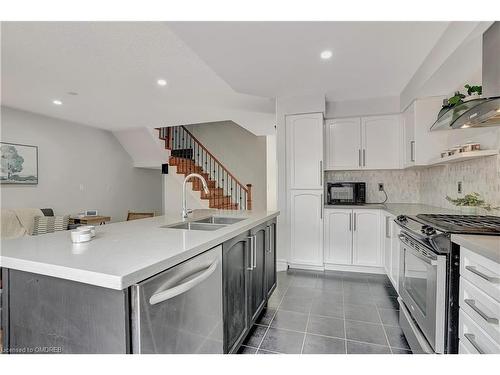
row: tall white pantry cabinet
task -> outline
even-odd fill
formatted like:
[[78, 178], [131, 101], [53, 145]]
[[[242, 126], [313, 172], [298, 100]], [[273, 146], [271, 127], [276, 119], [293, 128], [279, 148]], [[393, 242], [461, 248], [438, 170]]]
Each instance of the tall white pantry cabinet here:
[[323, 176], [323, 162], [324, 122], [322, 113], [309, 113], [311, 114], [290, 115], [286, 117], [286, 160], [287, 188], [290, 255], [290, 266], [298, 266], [302, 268], [323, 269], [323, 213], [324, 199]]

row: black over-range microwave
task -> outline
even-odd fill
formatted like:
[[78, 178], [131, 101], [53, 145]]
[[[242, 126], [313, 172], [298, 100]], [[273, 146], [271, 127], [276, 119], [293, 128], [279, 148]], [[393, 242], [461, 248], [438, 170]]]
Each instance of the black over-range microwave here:
[[331, 205], [339, 205], [350, 204], [357, 205], [366, 203], [366, 183], [362, 182], [336, 182], [332, 183], [327, 183], [327, 203]]

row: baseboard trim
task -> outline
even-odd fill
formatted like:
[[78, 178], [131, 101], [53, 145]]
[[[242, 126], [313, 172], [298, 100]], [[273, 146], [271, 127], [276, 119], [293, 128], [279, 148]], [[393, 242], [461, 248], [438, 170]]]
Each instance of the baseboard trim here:
[[296, 263], [287, 262], [286, 260], [277, 260], [277, 272], [285, 271], [289, 268], [298, 269], [320, 271], [337, 271], [352, 272], [363, 273], [382, 274], [386, 274], [386, 273], [383, 267], [367, 266], [343, 265], [337, 264], [333, 264], [325, 263], [323, 266], [319, 265]]
[[386, 273], [383, 267], [365, 266], [346, 265], [332, 264], [325, 263], [324, 268], [324, 270], [338, 271], [353, 272], [363, 273], [382, 274], [386, 274]]
[[309, 270], [322, 271], [324, 270], [324, 266], [319, 265], [303, 264], [293, 263], [289, 263], [289, 267], [291, 268], [298, 269]]
[[277, 272], [286, 271], [288, 268], [288, 262], [285, 260], [277, 260], [276, 262], [276, 266]]

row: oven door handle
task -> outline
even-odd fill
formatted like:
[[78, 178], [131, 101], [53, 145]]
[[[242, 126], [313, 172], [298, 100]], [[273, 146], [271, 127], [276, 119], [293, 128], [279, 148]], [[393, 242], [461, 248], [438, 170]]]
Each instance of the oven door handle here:
[[404, 241], [403, 240], [404, 236], [400, 234], [399, 236], [398, 236], [402, 244], [407, 245], [405, 248], [411, 251], [412, 255], [413, 255], [423, 261], [430, 265], [435, 266], [437, 265], [437, 260], [434, 259], [426, 256], [421, 253], [413, 248]]

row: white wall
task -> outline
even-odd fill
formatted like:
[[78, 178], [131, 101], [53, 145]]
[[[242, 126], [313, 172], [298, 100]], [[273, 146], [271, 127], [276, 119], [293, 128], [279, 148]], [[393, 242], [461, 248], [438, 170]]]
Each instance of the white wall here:
[[161, 169], [161, 164], [166, 163], [167, 157], [167, 150], [165, 150], [165, 142], [159, 139], [159, 133], [156, 129], [152, 128], [141, 127], [139, 128], [114, 131], [113, 134], [131, 157], [133, 161], [134, 166], [139, 167]]
[[266, 162], [266, 137], [262, 136], [256, 136], [232, 121], [227, 121], [223, 122], [218, 122], [192, 125], [186, 126], [200, 142], [243, 184], [252, 184], [252, 198], [254, 210], [265, 210], [267, 205]]
[[[183, 181], [185, 177], [184, 174], [177, 174], [176, 169], [178, 168], [169, 166], [169, 173], [163, 176], [163, 213], [171, 215], [178, 215], [181, 220], [182, 204], [182, 193]], [[186, 186], [186, 200], [187, 208], [192, 209], [205, 209], [209, 208], [209, 200], [201, 200], [199, 191], [193, 191], [191, 182], [188, 182]]]
[[325, 118], [330, 119], [330, 118], [351, 117], [378, 115], [396, 113], [400, 112], [400, 104], [398, 95], [391, 97], [371, 98], [346, 101], [335, 101], [337, 102], [330, 101], [326, 102], [326, 109]]
[[106, 131], [66, 121], [1, 106], [1, 141], [38, 146], [39, 172], [39, 184], [34, 186], [1, 185], [1, 207], [35, 207], [39, 208], [52, 207], [57, 214], [72, 214], [87, 209], [97, 209], [100, 213], [111, 216], [113, 221], [125, 221], [128, 210], [161, 212], [161, 173], [157, 170], [134, 168], [130, 157], [110, 131]]
[[266, 152], [267, 156], [266, 160], [267, 166], [267, 210], [278, 210], [277, 194], [278, 176], [277, 152], [276, 135], [270, 135], [266, 137]]

